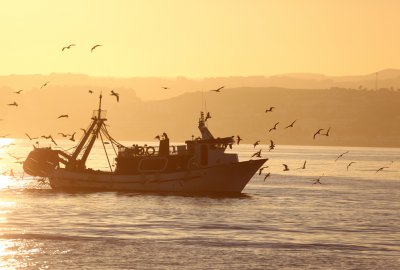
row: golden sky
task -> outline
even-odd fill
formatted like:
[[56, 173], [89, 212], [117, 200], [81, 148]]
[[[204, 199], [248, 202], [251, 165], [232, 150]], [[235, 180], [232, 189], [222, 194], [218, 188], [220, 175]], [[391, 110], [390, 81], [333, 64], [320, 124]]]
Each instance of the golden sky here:
[[[118, 77], [145, 76], [178, 76], [197, 77], [267, 75], [297, 72], [309, 72], [336, 75], [364, 74], [387, 68], [399, 68], [400, 58], [400, 0], [338, 0], [334, 1], [302, 0], [259, 1], [255, 0], [191, 0], [101, 1], [77, 0], [59, 1], [49, 0], [0, 1], [0, 39], [1, 43], [0, 58], [0, 75], [17, 74], [48, 74], [52, 72], [65, 72]], [[75, 42], [75, 46], [61, 53], [61, 47]], [[96, 44], [103, 44], [91, 54], [89, 49]]]

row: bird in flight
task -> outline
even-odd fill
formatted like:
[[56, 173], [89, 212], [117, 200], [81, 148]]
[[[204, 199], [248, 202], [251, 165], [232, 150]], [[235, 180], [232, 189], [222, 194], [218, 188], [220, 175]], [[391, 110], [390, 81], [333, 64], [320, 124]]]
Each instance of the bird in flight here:
[[274, 107], [270, 107], [270, 108], [265, 110], [265, 114], [266, 113], [274, 111], [272, 110], [276, 108]]
[[66, 50], [64, 49], [69, 49], [73, 46], [75, 46], [75, 44], [69, 44], [69, 45], [62, 48], [62, 51]]
[[68, 134], [60, 133], [57, 133], [63, 137], [67, 137], [71, 135]]
[[325, 129], [319, 129], [318, 131], [314, 133], [313, 138], [314, 140], [316, 138], [316, 134], [317, 135], [322, 133], [319, 133]]
[[339, 158], [344, 157], [342, 156], [346, 154], [350, 152], [348, 151], [347, 151], [343, 153], [338, 156], [335, 160], [335, 163]]
[[109, 95], [112, 95], [116, 97], [118, 103], [119, 101], [119, 93], [115, 92], [112, 90], [111, 89], [111, 94]]
[[263, 166], [265, 167], [261, 167], [259, 170], [259, 173], [258, 173], [260, 176], [263, 170], [264, 169], [270, 167], [268, 166]]
[[92, 94], [94, 92], [91, 90], [89, 90], [88, 93]]
[[164, 86], [160, 88], [163, 88], [161, 89], [167, 90], [171, 88]]
[[25, 134], [29, 139], [30, 140], [38, 139], [38, 137], [31, 137], [29, 134], [25, 133]]
[[93, 50], [97, 48], [98, 47], [103, 46], [99, 44], [96, 45], [95, 45], [91, 48], [91, 52], [92, 54]]
[[74, 132], [71, 136], [69, 140], [70, 140], [74, 142], [75, 140], [74, 135], [75, 137], [76, 132]]
[[40, 88], [41, 89], [46, 86], [47, 86], [50, 81], [47, 81], [47, 82], [43, 84]]
[[58, 116], [58, 119], [63, 118], [67, 118], [70, 116], [67, 114], [62, 115]]
[[20, 93], [24, 90], [19, 90], [12, 93], [18, 94], [22, 94]]
[[306, 169], [306, 165], [307, 161], [305, 160], [302, 167], [298, 168], [299, 169]]
[[276, 128], [279, 123], [278, 121], [277, 123], [275, 123], [273, 127], [269, 129], [269, 133], [270, 132], [274, 130], [276, 130]]
[[261, 158], [261, 150], [263, 149], [260, 149], [260, 150], [252, 155], [252, 157], [257, 157]]
[[270, 140], [269, 151], [273, 150], [275, 148], [275, 144], [274, 144], [273, 140]]
[[6, 105], [11, 106], [16, 106], [17, 108], [18, 104], [14, 101], [14, 102]]
[[240, 136], [238, 134], [237, 137], [237, 144], [239, 145], [241, 140], [242, 140]]
[[350, 162], [347, 166], [347, 171], [348, 171], [350, 166], [355, 163], [357, 162]]
[[283, 164], [282, 164], [284, 167], [283, 171], [289, 171], [290, 170], [288, 166], [289, 165]]
[[323, 175], [317, 178], [312, 180], [313, 181], [315, 182], [312, 184], [322, 184], [320, 181], [323, 176]]
[[270, 172], [269, 172], [265, 175], [264, 180], [264, 181], [270, 176]]
[[254, 143], [253, 142], [254, 149], [258, 144], [259, 146], [260, 140], [258, 140]]
[[223, 85], [222, 87], [220, 87], [217, 89], [210, 90], [210, 91], [217, 92], [217, 93], [221, 91], [224, 87]]
[[390, 168], [386, 166], [384, 167], [382, 167], [377, 170], [376, 169], [376, 173], [383, 170], [383, 169]]
[[294, 123], [298, 120], [294, 120], [291, 124], [285, 127], [285, 129], [292, 127], [293, 127]]

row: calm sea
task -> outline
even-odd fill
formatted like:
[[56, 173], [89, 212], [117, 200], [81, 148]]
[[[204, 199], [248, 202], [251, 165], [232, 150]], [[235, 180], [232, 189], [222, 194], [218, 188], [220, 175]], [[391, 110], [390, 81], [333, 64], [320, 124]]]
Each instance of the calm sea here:
[[[263, 150], [263, 156], [270, 158], [262, 175], [255, 175], [240, 197], [202, 197], [125, 193], [66, 193], [53, 191], [46, 185], [22, 173], [21, 163], [32, 148], [31, 143], [25, 140], [12, 140], [2, 139], [0, 143], [0, 172], [5, 173], [0, 175], [0, 269], [400, 269], [400, 149], [335, 147], [279, 146], [271, 152]], [[89, 166], [107, 169], [108, 164], [101, 146], [96, 145]], [[255, 152], [252, 145], [234, 146], [241, 160], [246, 160]], [[335, 162], [338, 155], [346, 151], [350, 152]], [[61, 145], [65, 149], [73, 145], [65, 141]], [[282, 164], [287, 164], [291, 170], [284, 172]], [[322, 184], [314, 184], [314, 179], [319, 178]], [[296, 169], [301, 167], [306, 159], [306, 169]], [[267, 171], [272, 174], [264, 181]], [[376, 172], [380, 167], [386, 167], [382, 171]], [[11, 168], [15, 177], [9, 175]], [[346, 170], [350, 162], [355, 162]], [[108, 152], [113, 153], [109, 145]]]

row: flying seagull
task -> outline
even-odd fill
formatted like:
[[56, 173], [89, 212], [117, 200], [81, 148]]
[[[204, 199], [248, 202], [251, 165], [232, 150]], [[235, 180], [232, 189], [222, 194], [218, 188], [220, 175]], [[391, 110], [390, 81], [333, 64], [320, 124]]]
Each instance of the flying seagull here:
[[376, 173], [383, 170], [383, 169], [390, 168], [386, 166], [384, 167], [382, 167], [377, 170], [376, 169]]
[[58, 116], [58, 119], [63, 118], [67, 118], [70, 116], [67, 114], [62, 115]]
[[321, 176], [317, 178], [312, 180], [313, 181], [315, 182], [312, 184], [322, 184], [320, 181], [320, 179], [323, 177]]
[[357, 162], [350, 162], [347, 166], [347, 171], [348, 171], [350, 166], [355, 163]]
[[225, 87], [223, 86], [221, 87], [220, 87], [217, 89], [210, 90], [210, 91], [219, 92]]
[[259, 173], [258, 173], [260, 176], [263, 170], [264, 169], [270, 167], [268, 166], [263, 166], [265, 167], [261, 167], [259, 170]]
[[338, 156], [335, 160], [335, 163], [339, 158], [344, 157], [342, 156], [346, 154], [350, 152], [348, 151], [347, 151], [343, 153]]
[[275, 147], [275, 145], [273, 141], [274, 140], [270, 140], [270, 142], [269, 151], [273, 150]]
[[12, 93], [19, 94], [24, 90], [19, 90]]
[[74, 132], [71, 136], [69, 140], [70, 140], [74, 142], [75, 140], [74, 135], [75, 137], [76, 132]]
[[261, 150], [263, 149], [260, 149], [260, 150], [252, 155], [252, 157], [257, 157], [261, 158]]
[[96, 45], [95, 45], [91, 48], [91, 52], [92, 54], [93, 50], [97, 48], [98, 47], [103, 46], [99, 44]]
[[14, 102], [6, 105], [11, 106], [16, 106], [17, 108], [18, 104], [14, 101]]
[[265, 114], [266, 113], [274, 111], [272, 110], [276, 108], [274, 107], [270, 107], [270, 108], [265, 110]]
[[318, 131], [314, 133], [313, 138], [314, 140], [316, 136], [317, 135], [322, 133], [319, 133], [325, 129], [319, 129]]
[[329, 133], [331, 129], [330, 126], [325, 134], [320, 134], [322, 135], [329, 136]]
[[260, 140], [258, 140], [254, 143], [253, 142], [254, 149], [258, 144], [259, 146]]
[[47, 84], [51, 81], [48, 81], [44, 83], [40, 88], [41, 89], [46, 86], [47, 86]]
[[111, 94], [109, 95], [112, 95], [116, 97], [118, 103], [119, 101], [119, 93], [115, 92], [112, 90], [111, 89]]
[[298, 168], [299, 169], [306, 169], [306, 165], [307, 161], [305, 160], [302, 167]]
[[270, 172], [269, 172], [265, 175], [264, 180], [264, 181], [270, 176]]
[[290, 170], [288, 166], [289, 165], [283, 164], [282, 164], [284, 167], [283, 171], [289, 171]]
[[62, 48], [62, 51], [66, 50], [64, 49], [69, 49], [73, 46], [75, 46], [75, 44], [69, 44], [69, 45]]
[[277, 123], [275, 123], [273, 127], [269, 129], [269, 133], [270, 132], [274, 130], [276, 130], [276, 128], [279, 123], [278, 121]]
[[240, 136], [238, 134], [237, 137], [237, 142], [238, 146], [241, 140], [242, 140]]
[[163, 88], [161, 89], [167, 90], [171, 88], [164, 86], [160, 88]]
[[29, 139], [30, 140], [38, 139], [38, 137], [31, 137], [29, 134], [25, 133], [25, 134]]
[[298, 120], [294, 120], [291, 124], [285, 127], [285, 129], [292, 127], [293, 127], [294, 123]]

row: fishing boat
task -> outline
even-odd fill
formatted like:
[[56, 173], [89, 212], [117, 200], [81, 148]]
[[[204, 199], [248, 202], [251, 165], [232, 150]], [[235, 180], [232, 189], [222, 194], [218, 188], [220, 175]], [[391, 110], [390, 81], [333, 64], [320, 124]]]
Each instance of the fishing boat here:
[[[255, 173], [268, 159], [249, 160], [240, 162], [236, 153], [225, 153], [226, 149], [234, 144], [234, 137], [215, 138], [207, 127], [207, 119], [202, 111], [198, 123], [201, 136], [187, 140], [183, 145], [171, 146], [167, 133], [158, 137], [159, 141], [158, 146], [137, 145], [125, 146], [116, 141], [109, 133], [105, 124], [106, 118], [106, 111], [102, 110], [101, 105], [102, 96], [100, 94], [98, 110], [94, 110], [89, 127], [75, 149], [72, 154], [65, 151], [48, 147], [35, 147], [29, 154], [23, 164], [24, 171], [29, 175], [47, 178], [52, 189], [70, 191], [112, 191], [135, 192], [167, 192], [189, 194], [240, 194]], [[109, 167], [109, 171], [87, 168], [86, 163], [94, 144], [99, 138], [105, 150], [106, 141], [112, 144], [116, 154], [114, 168], [106, 152]]]

